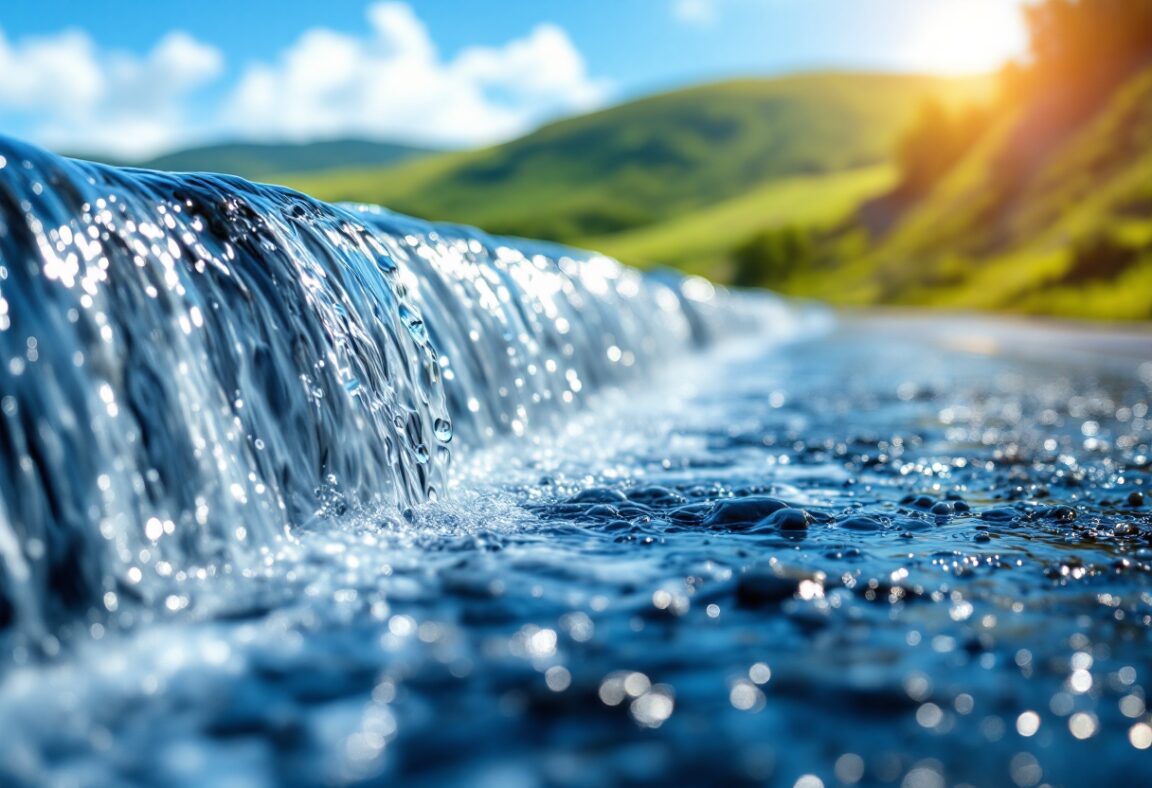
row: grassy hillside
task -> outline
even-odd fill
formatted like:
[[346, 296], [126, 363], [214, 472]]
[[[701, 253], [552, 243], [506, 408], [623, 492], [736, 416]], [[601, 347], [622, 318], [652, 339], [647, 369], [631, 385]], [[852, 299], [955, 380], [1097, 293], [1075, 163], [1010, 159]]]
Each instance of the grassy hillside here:
[[1037, 0], [1023, 8], [1029, 31], [1029, 56], [1004, 68], [996, 78], [995, 89], [981, 105], [962, 108], [925, 104], [894, 147], [895, 186], [863, 201], [840, 222], [782, 220], [735, 241], [724, 254], [735, 281], [848, 304], [902, 304], [1002, 310], [1073, 317], [1152, 319], [1152, 0]]
[[421, 157], [438, 151], [401, 144], [352, 139], [304, 143], [222, 143], [187, 149], [144, 160], [131, 162], [78, 154], [76, 158], [93, 159], [121, 166], [134, 166], [168, 171], [209, 172], [227, 173], [259, 181], [272, 180], [284, 172], [303, 173], [330, 170], [337, 167], [379, 167]]
[[[648, 98], [551, 125], [511, 143], [477, 151], [447, 154], [379, 170], [351, 168], [320, 174], [281, 177], [287, 184], [325, 199], [373, 202], [420, 216], [476, 224], [492, 231], [602, 246], [634, 262], [692, 262], [668, 255], [677, 242], [661, 239], [679, 231], [670, 221], [702, 210], [754, 214], [761, 199], [773, 203], [766, 184], [776, 183], [793, 192], [828, 174], [856, 170], [886, 161], [896, 138], [926, 94], [954, 102], [986, 87], [982, 82], [903, 75], [853, 74], [810, 74], [777, 79], [747, 80], [703, 86]], [[858, 173], [845, 188], [861, 190]], [[653, 228], [649, 235], [634, 235], [638, 228]]]
[[[790, 292], [850, 303], [896, 303], [1004, 310], [1113, 319], [1152, 318], [1152, 66], [1132, 75], [1080, 120], [1042, 138], [1035, 132], [1045, 105], [1026, 106], [1001, 116], [923, 200], [911, 206], [889, 233], [870, 240], [864, 222], [849, 223], [825, 238], [818, 258], [774, 284]], [[1016, 150], [1029, 145], [1040, 151], [1021, 165]], [[865, 253], [850, 253], [851, 244]]]
[[817, 175], [804, 175], [772, 180], [745, 193], [684, 216], [614, 235], [585, 239], [585, 245], [609, 255], [641, 265], [660, 265], [673, 267], [725, 281], [731, 280], [730, 252], [734, 239], [741, 239], [767, 226], [782, 225], [827, 226], [843, 220], [864, 200], [885, 192], [893, 186], [896, 174], [892, 165], [885, 163]]

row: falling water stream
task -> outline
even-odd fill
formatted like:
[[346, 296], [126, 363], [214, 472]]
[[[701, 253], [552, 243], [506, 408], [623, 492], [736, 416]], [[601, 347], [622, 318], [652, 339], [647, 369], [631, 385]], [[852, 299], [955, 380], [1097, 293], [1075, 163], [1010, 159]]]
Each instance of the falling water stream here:
[[85, 164], [0, 139], [0, 731], [0, 780], [15, 784], [316, 784], [374, 782], [554, 785], [709, 783], [944, 785], [1139, 782], [1152, 775], [1152, 732], [1144, 696], [1152, 675], [1152, 523], [1145, 500], [1152, 466], [1152, 343], [1146, 334], [1107, 335], [992, 321], [867, 315], [842, 318], [762, 294], [720, 292], [701, 279], [641, 274], [600, 255], [406, 218], [374, 207], [327, 205], [288, 190], [217, 175], [174, 175]]

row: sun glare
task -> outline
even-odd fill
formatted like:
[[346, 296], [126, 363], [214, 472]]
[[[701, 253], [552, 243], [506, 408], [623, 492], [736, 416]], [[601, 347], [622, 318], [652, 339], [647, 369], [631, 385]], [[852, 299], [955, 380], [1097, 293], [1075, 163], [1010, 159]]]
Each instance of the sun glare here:
[[1020, 3], [1015, 0], [935, 0], [925, 4], [924, 16], [911, 26], [907, 53], [908, 61], [916, 67], [934, 72], [950, 74], [980, 73], [993, 70], [1026, 49], [1027, 39]]

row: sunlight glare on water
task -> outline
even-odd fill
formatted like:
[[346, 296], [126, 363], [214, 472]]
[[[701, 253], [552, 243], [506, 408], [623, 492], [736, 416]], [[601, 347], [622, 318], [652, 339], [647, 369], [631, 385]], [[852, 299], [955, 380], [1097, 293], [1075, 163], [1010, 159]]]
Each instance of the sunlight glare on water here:
[[290, 192], [222, 178], [135, 173], [72, 163], [5, 141], [4, 160], [21, 175], [0, 182], [0, 436], [7, 461], [0, 476], [4, 664], [0, 671], [0, 778], [6, 783], [402, 782], [585, 785], [656, 782], [791, 785], [1114, 784], [1148, 772], [1152, 533], [1148, 507], [1152, 387], [1146, 342], [985, 322], [980, 347], [961, 342], [980, 333], [964, 321], [869, 317], [840, 323], [764, 295], [719, 292], [703, 280], [639, 274], [605, 258], [412, 220], [373, 208], [325, 206]]

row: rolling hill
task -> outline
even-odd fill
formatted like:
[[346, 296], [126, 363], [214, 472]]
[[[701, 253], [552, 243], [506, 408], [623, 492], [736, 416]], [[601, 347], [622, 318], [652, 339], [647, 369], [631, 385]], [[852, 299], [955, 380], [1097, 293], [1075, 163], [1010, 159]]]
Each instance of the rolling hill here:
[[673, 230], [673, 220], [711, 209], [747, 225], [759, 198], [773, 203], [771, 183], [789, 188], [885, 163], [896, 139], [926, 95], [957, 103], [988, 88], [986, 80], [960, 80], [908, 75], [848, 73], [821, 73], [705, 85], [651, 97], [548, 125], [518, 140], [481, 150], [449, 153], [385, 168], [350, 167], [323, 173], [278, 175], [279, 181], [324, 199], [369, 202], [427, 218], [475, 224], [495, 233], [531, 236], [600, 247], [619, 253], [629, 262], [688, 264], [671, 243], [635, 236], [645, 228]]
[[848, 217], [861, 202], [885, 191], [895, 183], [896, 171], [889, 163], [883, 163], [816, 175], [801, 175], [771, 180], [740, 195], [682, 216], [624, 232], [585, 240], [585, 245], [619, 259], [641, 264], [674, 267], [721, 281], [731, 281], [730, 253], [734, 243], [766, 227], [782, 225], [831, 225]]
[[[1002, 113], [967, 154], [950, 169], [923, 199], [910, 206], [891, 230], [867, 240], [868, 230], [855, 220], [841, 227], [812, 266], [801, 267], [785, 280], [765, 283], [791, 293], [853, 304], [887, 303], [985, 309], [1112, 319], [1152, 319], [1152, 66], [1147, 66], [1120, 83], [1081, 118], [1040, 135], [1036, 130], [1051, 116], [1050, 104], [1040, 101]], [[1020, 149], [1030, 154], [1021, 164]]]
[[[169, 171], [217, 172], [237, 175], [251, 180], [264, 181], [271, 180], [284, 172], [305, 173], [328, 170], [337, 167], [380, 167], [440, 152], [430, 149], [395, 143], [353, 139], [343, 139], [304, 143], [262, 143], [234, 142], [214, 144], [177, 151], [153, 158], [130, 162], [95, 157], [108, 163]], [[78, 158], [94, 158], [79, 154]]]
[[421, 157], [439, 151], [402, 144], [354, 139], [344, 139], [306, 143], [228, 143], [206, 146], [172, 153], [142, 162], [139, 166], [170, 171], [207, 171], [226, 172], [254, 180], [269, 180], [284, 172], [303, 173], [329, 170], [335, 167], [379, 167]]

